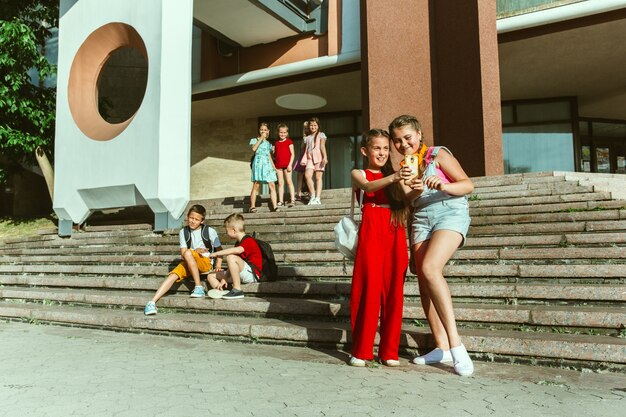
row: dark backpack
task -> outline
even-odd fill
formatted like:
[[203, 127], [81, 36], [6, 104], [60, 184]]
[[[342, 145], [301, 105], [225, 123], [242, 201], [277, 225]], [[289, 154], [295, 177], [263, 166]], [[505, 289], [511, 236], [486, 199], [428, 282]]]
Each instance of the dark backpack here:
[[[210, 240], [209, 231], [209, 227], [203, 223], [201, 226], [201, 236], [205, 246], [209, 252], [213, 252], [213, 247]], [[189, 226], [185, 226], [183, 230], [184, 230], [184, 236], [187, 248], [191, 248], [191, 230]]]
[[[255, 236], [245, 235], [242, 241], [247, 238], [251, 238], [255, 240], [260, 249], [262, 258], [262, 269], [260, 272], [260, 281], [272, 281], [277, 279], [278, 275], [278, 269], [276, 264], [273, 250], [270, 244], [262, 240], [257, 239]], [[247, 260], [244, 261], [257, 273], [260, 269], [255, 265]]]

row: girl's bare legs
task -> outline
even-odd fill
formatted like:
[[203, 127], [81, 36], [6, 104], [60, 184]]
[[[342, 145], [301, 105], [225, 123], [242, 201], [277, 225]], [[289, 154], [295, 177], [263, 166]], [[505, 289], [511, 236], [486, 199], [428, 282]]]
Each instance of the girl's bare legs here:
[[315, 171], [315, 184], [316, 186], [315, 197], [319, 199], [321, 197], [321, 193], [323, 184], [323, 177], [324, 171]]
[[417, 244], [413, 246], [420, 284], [420, 288], [426, 289], [426, 295], [429, 301], [423, 301], [423, 306], [436, 342], [438, 347], [443, 348], [439, 343], [445, 343], [446, 338], [454, 364], [455, 372], [462, 376], [469, 376], [474, 372], [473, 364], [459, 336], [454, 315], [450, 291], [443, 274], [443, 269], [445, 265], [455, 252], [462, 240], [462, 236], [456, 232], [448, 230], [439, 230], [432, 233], [430, 241], [426, 244]]
[[312, 169], [307, 168], [304, 175], [307, 186], [308, 187], [311, 198], [315, 198], [315, 189], [313, 181], [313, 176], [314, 170]]
[[253, 182], [250, 197], [250, 207], [251, 209], [256, 207], [256, 199], [258, 192], [260, 184], [259, 182]]
[[430, 240], [421, 244], [414, 245], [413, 249], [417, 265], [417, 269], [420, 283], [420, 291], [423, 287], [426, 291], [426, 299], [421, 300], [436, 342], [438, 347], [455, 347], [461, 344], [456, 325], [450, 291], [443, 274], [443, 268], [455, 252], [461, 242], [462, 237], [459, 233], [448, 230], [438, 230], [433, 233]]
[[302, 196], [302, 194], [303, 179], [304, 173], [303, 172], [298, 171], [297, 174], [297, 187], [296, 185], [297, 195], [300, 200]]
[[[420, 300], [435, 342], [435, 346], [443, 350], [449, 350], [450, 348], [447, 333], [432, 302], [426, 279], [421, 279], [422, 275], [420, 272], [418, 281], [420, 296]], [[430, 241], [424, 241], [413, 246], [412, 250], [414, 254], [414, 258], [416, 265], [416, 270], [420, 271], [420, 264], [423, 260], [419, 258], [419, 256], [425, 254]]]
[[270, 197], [272, 205], [272, 209], [276, 209], [277, 207], [276, 187], [274, 182], [268, 182], [268, 186], [270, 191]]
[[295, 193], [294, 186], [292, 178], [292, 171], [287, 169], [285, 170], [284, 171], [285, 181], [287, 184], [289, 190], [290, 196], [290, 200], [292, 203], [295, 199]]
[[278, 200], [280, 203], [284, 203], [284, 184], [285, 180], [284, 179], [284, 169], [280, 169], [278, 168], [276, 169], [278, 184]]

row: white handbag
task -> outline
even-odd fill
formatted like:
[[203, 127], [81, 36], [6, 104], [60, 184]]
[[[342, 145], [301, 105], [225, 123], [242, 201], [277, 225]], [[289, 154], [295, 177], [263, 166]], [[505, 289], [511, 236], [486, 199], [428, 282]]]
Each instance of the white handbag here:
[[[358, 241], [359, 224], [355, 222], [354, 217], [355, 194], [355, 190], [352, 188], [351, 199], [351, 203], [350, 216], [343, 216], [334, 228], [335, 240], [335, 245], [338, 251], [347, 258], [352, 260], [355, 258]], [[359, 205], [361, 207], [364, 192], [361, 190]]]

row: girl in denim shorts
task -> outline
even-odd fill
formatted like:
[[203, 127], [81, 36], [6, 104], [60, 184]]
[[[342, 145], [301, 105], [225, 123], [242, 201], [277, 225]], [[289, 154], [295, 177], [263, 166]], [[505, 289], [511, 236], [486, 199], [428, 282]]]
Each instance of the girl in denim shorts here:
[[466, 195], [472, 192], [474, 187], [472, 182], [449, 150], [443, 147], [425, 147], [419, 122], [414, 116], [402, 115], [393, 120], [389, 127], [395, 148], [402, 154], [418, 156], [419, 172], [414, 178], [404, 182], [403, 188], [413, 207], [410, 229], [412, 259], [418, 278], [421, 302], [437, 347], [425, 355], [416, 357], [411, 361], [416, 364], [428, 364], [444, 362], [453, 362], [455, 372], [463, 377], [473, 374], [473, 363], [460, 339], [457, 328], [449, 288], [443, 274], [443, 268], [458, 248], [464, 244], [470, 221], [468, 204]]

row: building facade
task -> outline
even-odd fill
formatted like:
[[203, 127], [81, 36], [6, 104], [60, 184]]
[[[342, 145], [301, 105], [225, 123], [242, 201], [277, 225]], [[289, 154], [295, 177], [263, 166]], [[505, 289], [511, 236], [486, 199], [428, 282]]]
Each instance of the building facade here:
[[[621, 70], [626, 62], [626, 47], [619, 40], [626, 31], [626, 0], [473, 0], [460, 2], [448, 0], [195, 0], [193, 6], [191, 125], [190, 200], [247, 194], [250, 189], [249, 140], [256, 135], [259, 121], [269, 122], [272, 137], [276, 137], [276, 124], [286, 123], [297, 148], [301, 142], [303, 121], [312, 116], [320, 117], [322, 131], [326, 132], [330, 162], [324, 179], [326, 188], [348, 187], [350, 169], [362, 165], [358, 146], [362, 132], [372, 127], [386, 127], [393, 117], [407, 112], [420, 118], [427, 143], [449, 146], [471, 176], [554, 170], [611, 173], [626, 173], [626, 78]], [[102, 119], [111, 124], [125, 123], [143, 104], [148, 69], [142, 55], [130, 48], [120, 48], [103, 64], [98, 83], [98, 108]], [[47, 54], [54, 57], [56, 40], [52, 39]]]
[[[451, 0], [371, 1], [363, 0], [259, 2], [242, 1], [230, 2], [240, 19], [221, 13], [220, 1], [195, 2], [194, 83], [192, 99], [192, 178], [208, 178], [204, 181], [191, 181], [191, 199], [249, 192], [249, 139], [255, 135], [258, 121], [269, 121], [274, 136], [276, 123], [287, 122], [296, 145], [300, 144], [302, 122], [310, 116], [318, 116], [327, 135], [330, 160], [324, 186], [331, 188], [348, 186], [348, 170], [361, 164], [358, 148], [361, 132], [371, 127], [385, 127], [394, 116], [408, 112], [420, 118], [428, 142], [450, 147], [471, 176], [556, 170], [615, 173], [626, 173], [626, 94], [624, 77], [621, 73], [626, 55], [616, 40], [626, 28], [626, 1], [564, 1], [516, 0], [459, 2]], [[305, 16], [316, 22], [307, 28]]]

